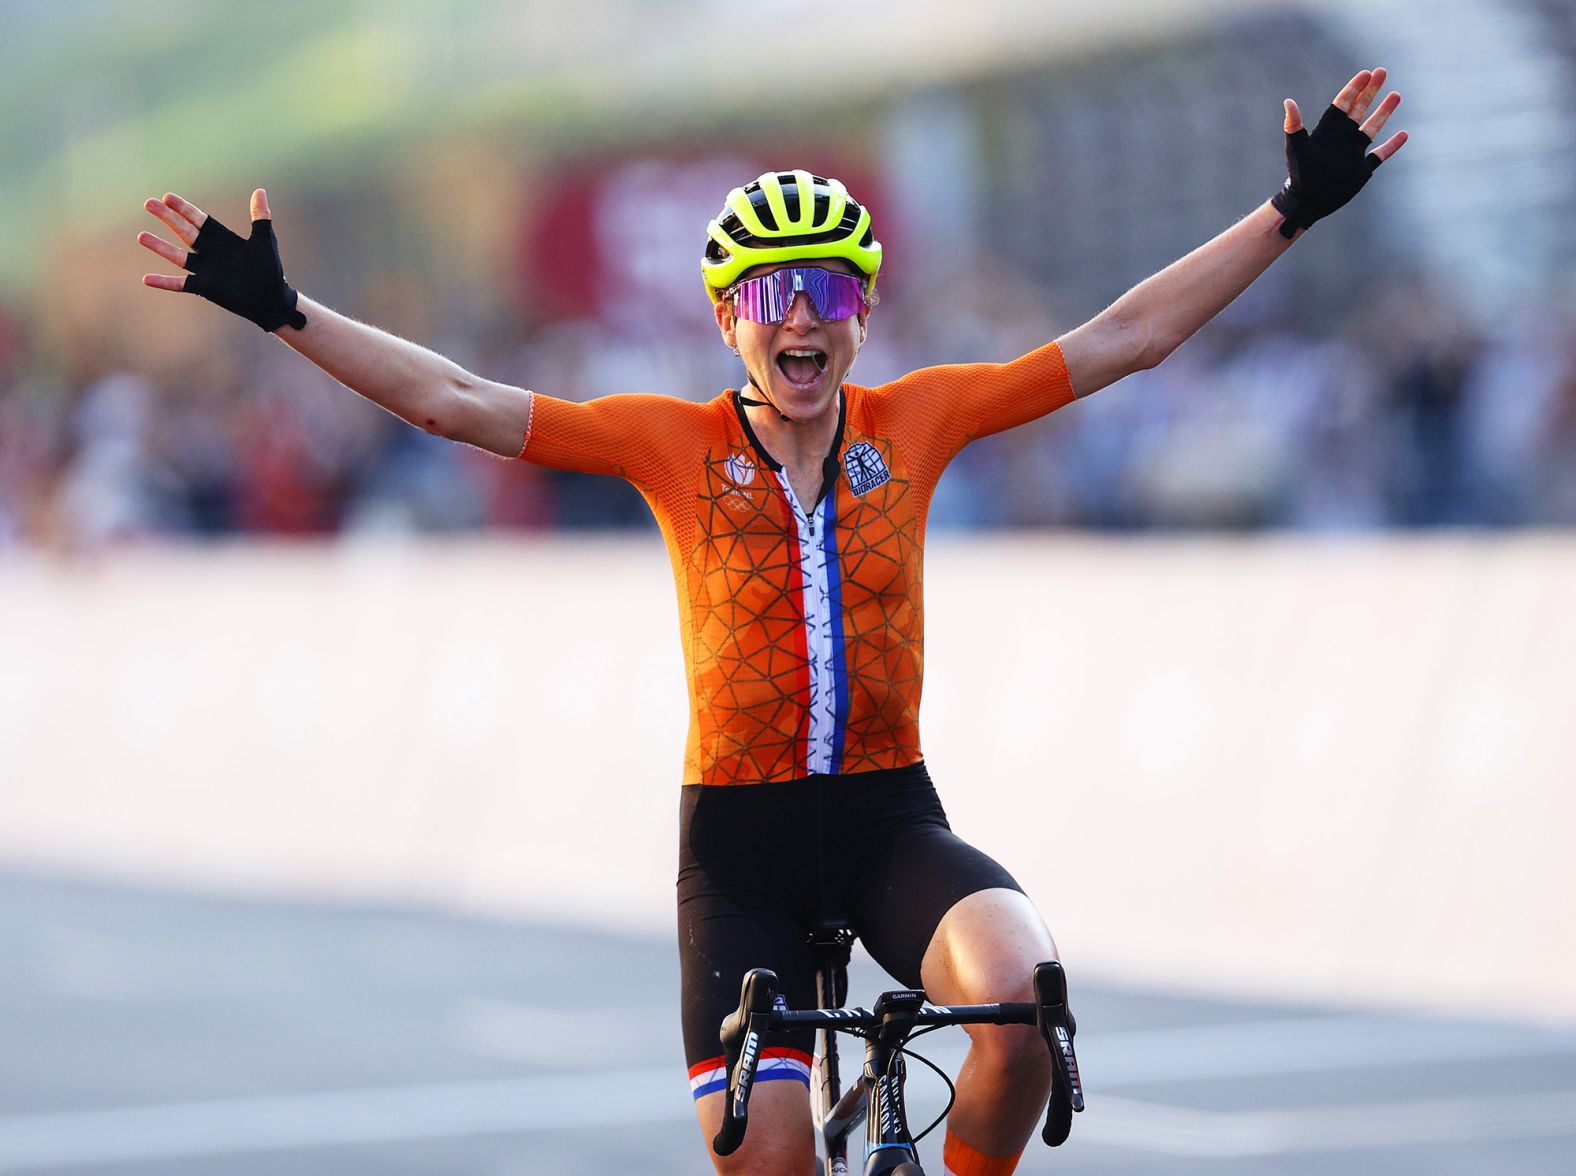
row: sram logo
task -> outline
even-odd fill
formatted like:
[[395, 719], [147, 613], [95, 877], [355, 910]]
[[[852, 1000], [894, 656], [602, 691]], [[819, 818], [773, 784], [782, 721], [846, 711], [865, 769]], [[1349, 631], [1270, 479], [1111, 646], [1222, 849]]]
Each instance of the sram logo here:
[[760, 1046], [760, 1035], [752, 1031], [747, 1034], [742, 1050], [739, 1064], [735, 1074], [740, 1102], [747, 1101]]

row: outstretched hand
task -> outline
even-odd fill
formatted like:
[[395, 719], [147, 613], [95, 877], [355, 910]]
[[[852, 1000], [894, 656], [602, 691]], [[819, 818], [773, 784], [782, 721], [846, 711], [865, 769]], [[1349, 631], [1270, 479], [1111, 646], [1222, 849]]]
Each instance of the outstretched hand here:
[[1343, 88], [1310, 134], [1295, 99], [1285, 99], [1284, 125], [1289, 179], [1271, 201], [1284, 218], [1280, 233], [1288, 238], [1345, 205], [1366, 185], [1371, 174], [1405, 144], [1408, 134], [1401, 130], [1372, 151], [1368, 150], [1402, 100], [1397, 92], [1389, 93], [1376, 107], [1372, 106], [1387, 77], [1386, 69], [1361, 70]]
[[[1366, 113], [1388, 77], [1387, 70], [1381, 67], [1370, 71], [1364, 70], [1355, 75], [1338, 94], [1332, 105], [1360, 125], [1359, 129], [1371, 142], [1375, 140], [1401, 101], [1400, 93], [1391, 91], [1370, 114]], [[1383, 163], [1396, 153], [1407, 141], [1408, 134], [1402, 129], [1371, 152]], [[1304, 124], [1300, 110], [1294, 99], [1288, 97], [1285, 101], [1284, 132], [1289, 135], [1303, 128]]]
[[[175, 193], [166, 193], [162, 199], [151, 198], [145, 201], [145, 209], [164, 223], [187, 248], [176, 247], [150, 232], [144, 231], [137, 236], [139, 244], [179, 267], [186, 268], [190, 250], [208, 216], [204, 211]], [[143, 284], [151, 288], [182, 292], [185, 287], [186, 277], [160, 274], [144, 274]], [[250, 204], [252, 220], [272, 219], [265, 190], [260, 188], [253, 192]]]
[[285, 282], [265, 189], [254, 190], [250, 205], [252, 230], [250, 238], [240, 237], [192, 203], [173, 193], [145, 201], [145, 209], [164, 223], [181, 243], [177, 246], [150, 232], [139, 233], [138, 243], [164, 259], [191, 272], [186, 275], [144, 274], [142, 283], [150, 288], [195, 294], [252, 321], [268, 332], [285, 325], [302, 329], [307, 320], [296, 308], [298, 293]]

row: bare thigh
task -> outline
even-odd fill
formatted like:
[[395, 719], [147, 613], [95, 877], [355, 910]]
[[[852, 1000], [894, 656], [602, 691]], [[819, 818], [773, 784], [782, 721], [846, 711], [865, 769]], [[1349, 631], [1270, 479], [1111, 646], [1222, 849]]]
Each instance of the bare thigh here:
[[807, 1089], [797, 1081], [777, 1081], [757, 1085], [751, 1093], [746, 1138], [738, 1151], [726, 1158], [711, 1153], [711, 1143], [721, 1125], [726, 1096], [722, 1091], [706, 1095], [696, 1101], [697, 1114], [708, 1151], [720, 1176], [812, 1176], [815, 1165], [813, 1128]]
[[926, 993], [940, 1003], [970, 1003], [1033, 999], [1032, 973], [1036, 963], [1059, 958], [1050, 931], [1029, 898], [1016, 890], [992, 889], [970, 894], [952, 907], [938, 925], [920, 967]]

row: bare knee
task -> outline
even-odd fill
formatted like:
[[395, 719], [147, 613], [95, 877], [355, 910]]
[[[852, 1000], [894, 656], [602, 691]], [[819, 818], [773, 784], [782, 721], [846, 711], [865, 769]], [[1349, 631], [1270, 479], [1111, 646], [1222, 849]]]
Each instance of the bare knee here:
[[1048, 1091], [1053, 1066], [1048, 1047], [1036, 1026], [975, 1026], [970, 1029], [975, 1063], [1012, 1078], [1018, 1083], [1044, 1085]]
[[1032, 975], [1036, 963], [1057, 957], [1055, 945], [1046, 926], [1031, 902], [1020, 892], [1003, 889], [976, 892], [956, 903], [944, 916], [928, 946], [921, 965], [922, 984], [931, 997], [944, 1003], [972, 1003], [1007, 1000], [1033, 1000]]
[[712, 1156], [719, 1176], [813, 1176], [815, 1161], [813, 1153], [802, 1155], [796, 1150], [788, 1153], [777, 1151], [768, 1152], [764, 1149], [751, 1150], [747, 1144], [729, 1157]]
[[700, 1125], [717, 1172], [722, 1176], [813, 1176], [815, 1163], [813, 1130], [805, 1088], [796, 1081], [762, 1083], [752, 1094], [748, 1132], [740, 1148], [730, 1156], [722, 1157], [711, 1151], [711, 1144], [721, 1123], [724, 1096], [720, 1093], [707, 1095], [697, 1103]]

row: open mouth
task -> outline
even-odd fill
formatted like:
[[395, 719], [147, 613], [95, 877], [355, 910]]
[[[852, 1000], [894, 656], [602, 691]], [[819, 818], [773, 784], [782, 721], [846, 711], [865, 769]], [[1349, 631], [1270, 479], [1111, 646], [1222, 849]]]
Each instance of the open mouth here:
[[778, 354], [776, 362], [780, 371], [790, 383], [801, 386], [813, 383], [826, 368], [827, 357], [824, 351], [806, 349], [788, 349]]

